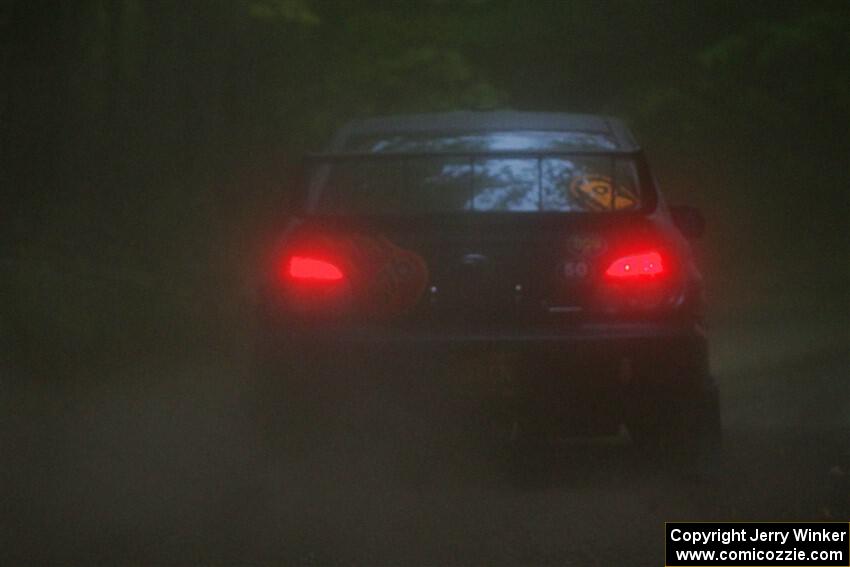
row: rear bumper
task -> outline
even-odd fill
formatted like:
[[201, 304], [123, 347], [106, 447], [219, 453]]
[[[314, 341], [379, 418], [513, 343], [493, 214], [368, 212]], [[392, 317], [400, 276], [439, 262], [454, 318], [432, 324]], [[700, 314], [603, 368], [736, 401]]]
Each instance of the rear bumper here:
[[343, 398], [367, 384], [383, 384], [421, 410], [426, 400], [439, 400], [438, 407], [467, 403], [473, 412], [489, 406], [497, 413], [519, 417], [537, 432], [613, 433], [624, 420], [630, 401], [643, 386], [650, 388], [652, 403], [675, 396], [690, 395], [713, 388], [707, 368], [706, 334], [700, 326], [666, 322], [578, 324], [560, 329], [506, 329], [477, 332], [453, 330], [358, 328], [314, 329], [276, 328], [270, 345], [275, 353], [287, 356], [286, 369], [292, 364], [303, 363], [312, 371], [327, 368], [327, 377], [317, 379], [310, 373], [307, 391], [336, 392]]
[[679, 322], [608, 322], [576, 324], [559, 328], [547, 327], [530, 329], [514, 328], [498, 328], [483, 330], [418, 328], [414, 329], [360, 326], [356, 327], [285, 327], [279, 333], [272, 330], [269, 334], [281, 341], [301, 348], [330, 347], [372, 347], [384, 349], [431, 348], [456, 348], [497, 347], [511, 349], [574, 347], [578, 349], [608, 348], [612, 347], [635, 348], [704, 342], [706, 338], [704, 329], [699, 324]]

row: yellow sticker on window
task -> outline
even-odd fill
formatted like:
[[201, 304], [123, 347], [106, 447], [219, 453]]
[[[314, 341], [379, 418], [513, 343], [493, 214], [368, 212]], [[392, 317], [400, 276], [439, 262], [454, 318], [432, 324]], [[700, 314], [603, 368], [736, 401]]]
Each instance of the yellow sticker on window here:
[[588, 210], [597, 211], [626, 210], [635, 208], [638, 202], [637, 196], [629, 189], [621, 185], [615, 191], [612, 177], [601, 175], [589, 174], [575, 177], [570, 186], [570, 196]]

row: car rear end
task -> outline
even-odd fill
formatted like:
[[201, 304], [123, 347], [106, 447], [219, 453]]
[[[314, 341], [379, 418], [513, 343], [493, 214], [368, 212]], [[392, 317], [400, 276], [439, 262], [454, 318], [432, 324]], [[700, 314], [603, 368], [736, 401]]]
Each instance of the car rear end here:
[[[347, 395], [378, 375], [402, 392], [422, 392], [423, 386], [445, 401], [464, 399], [534, 436], [616, 433], [625, 424], [635, 431], [682, 400], [702, 399], [713, 389], [707, 367], [706, 341], [702, 325], [702, 286], [685, 239], [674, 227], [659, 196], [643, 156], [621, 124], [610, 119], [581, 116], [541, 122], [540, 116], [509, 114], [463, 126], [464, 119], [380, 121], [344, 130], [330, 152], [312, 156], [302, 212], [285, 226], [265, 263], [259, 311], [263, 351], [285, 361], [275, 367], [289, 369], [309, 357], [331, 371], [318, 380], [307, 375], [301, 387]], [[287, 381], [286, 370], [275, 379]]]

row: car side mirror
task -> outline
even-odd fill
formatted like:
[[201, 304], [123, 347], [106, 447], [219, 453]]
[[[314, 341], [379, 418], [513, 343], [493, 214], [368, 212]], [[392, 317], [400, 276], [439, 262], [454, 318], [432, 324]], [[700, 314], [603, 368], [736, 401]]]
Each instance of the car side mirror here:
[[703, 236], [705, 229], [705, 220], [699, 209], [688, 206], [676, 206], [671, 208], [671, 214], [673, 222], [680, 231], [687, 239], [694, 240], [698, 239]]

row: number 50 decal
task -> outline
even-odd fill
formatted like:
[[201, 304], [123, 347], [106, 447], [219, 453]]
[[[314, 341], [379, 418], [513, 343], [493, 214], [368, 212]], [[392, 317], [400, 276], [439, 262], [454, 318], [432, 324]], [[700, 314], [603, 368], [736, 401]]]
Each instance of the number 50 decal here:
[[583, 278], [587, 276], [588, 272], [588, 267], [586, 263], [580, 261], [578, 262], [566, 262], [563, 266], [563, 274], [565, 278], [572, 279]]

